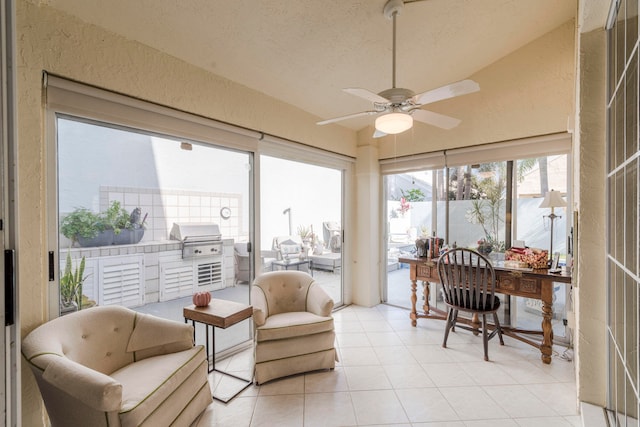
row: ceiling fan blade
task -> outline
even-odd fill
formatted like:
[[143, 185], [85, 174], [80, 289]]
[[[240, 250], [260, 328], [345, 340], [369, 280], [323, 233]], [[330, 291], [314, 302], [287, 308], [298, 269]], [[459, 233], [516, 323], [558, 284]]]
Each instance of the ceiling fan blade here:
[[461, 120], [455, 118], [430, 111], [419, 109], [415, 109], [411, 111], [411, 114], [415, 120], [434, 126], [444, 129], [451, 129], [457, 126], [461, 123]]
[[376, 129], [372, 137], [374, 138], [378, 138], [386, 136], [387, 134]]
[[358, 117], [376, 114], [380, 113], [377, 111], [372, 111], [374, 110], [370, 111], [366, 111], [352, 114], [338, 117], [325, 120], [317, 122], [317, 125], [323, 125], [340, 121]]
[[381, 96], [366, 89], [358, 88], [344, 88], [343, 91], [348, 93], [359, 97], [375, 103], [388, 103], [389, 100]]
[[478, 83], [472, 80], [467, 79], [447, 85], [428, 91], [418, 94], [413, 97], [414, 102], [418, 105], [423, 105], [454, 97], [479, 91], [480, 87]]

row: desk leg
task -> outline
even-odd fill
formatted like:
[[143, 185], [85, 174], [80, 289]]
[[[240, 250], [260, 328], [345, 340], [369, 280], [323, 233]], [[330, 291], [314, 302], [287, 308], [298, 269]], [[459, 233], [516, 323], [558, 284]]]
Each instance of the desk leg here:
[[430, 305], [429, 301], [430, 295], [430, 283], [425, 281], [422, 282], [423, 288], [423, 292], [424, 300], [423, 309], [425, 314], [429, 314], [430, 310]]
[[411, 310], [410, 314], [411, 324], [414, 327], [418, 326], [417, 325], [417, 312], [416, 307], [417, 297], [416, 293], [417, 287], [417, 283], [416, 279], [412, 277], [411, 282]]
[[541, 358], [543, 363], [550, 364], [551, 360], [553, 340], [553, 331], [551, 322], [553, 310], [552, 306], [553, 290], [553, 283], [546, 280], [542, 282], [541, 294], [543, 319], [542, 322], [543, 340], [540, 348], [542, 353]]

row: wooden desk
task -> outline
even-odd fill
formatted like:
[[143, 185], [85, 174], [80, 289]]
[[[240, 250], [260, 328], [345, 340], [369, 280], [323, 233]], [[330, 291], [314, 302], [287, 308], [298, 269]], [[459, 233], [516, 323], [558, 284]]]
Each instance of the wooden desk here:
[[[531, 298], [542, 301], [542, 330], [524, 330], [506, 326], [502, 327], [503, 333], [540, 349], [542, 361], [547, 364], [551, 363], [552, 346], [553, 342], [552, 315], [553, 282], [571, 284], [571, 276], [566, 274], [550, 274], [546, 269], [526, 270], [520, 270], [494, 266], [496, 277], [496, 292], [508, 295]], [[417, 281], [440, 283], [436, 267], [436, 260], [414, 257], [400, 257], [399, 262], [409, 264], [410, 268], [411, 292], [411, 310], [410, 317], [412, 326], [416, 327], [418, 318], [432, 318], [446, 320], [446, 312], [435, 308], [431, 308], [429, 304], [429, 286], [424, 286], [424, 314], [419, 314], [416, 309], [417, 295]], [[542, 335], [542, 340], [538, 342], [522, 335]], [[476, 328], [480, 325], [475, 317], [472, 321], [466, 321]], [[465, 322], [464, 318], [458, 320]]]

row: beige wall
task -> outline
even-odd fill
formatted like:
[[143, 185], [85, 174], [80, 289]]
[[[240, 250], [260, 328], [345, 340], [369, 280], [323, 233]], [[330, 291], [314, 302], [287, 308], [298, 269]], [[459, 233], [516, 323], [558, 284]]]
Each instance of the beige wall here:
[[[338, 126], [316, 127], [316, 117], [254, 91], [198, 69], [172, 57], [82, 22], [55, 10], [36, 0], [22, 0], [17, 3], [19, 148], [18, 153], [20, 228], [19, 290], [22, 336], [47, 319], [46, 234], [46, 198], [44, 124], [42, 85], [42, 70], [68, 78], [182, 110], [359, 158], [356, 168], [355, 196], [349, 211], [368, 221], [354, 221], [356, 234], [353, 238], [354, 283], [362, 283], [353, 289], [353, 300], [366, 306], [377, 303], [379, 296], [379, 255], [380, 231], [378, 222], [380, 182], [376, 158], [431, 151], [438, 149], [564, 131], [572, 110], [574, 73], [573, 22], [568, 23], [475, 75], [482, 88], [480, 93], [440, 103], [433, 110], [464, 119], [461, 128], [448, 132], [420, 126], [398, 137], [394, 145], [391, 136], [382, 141], [371, 140], [366, 134], [371, 128], [357, 133]], [[44, 417], [38, 390], [30, 373], [22, 368], [22, 385], [23, 425], [41, 425]]]
[[577, 317], [576, 321], [577, 333], [575, 338], [577, 351], [578, 391], [580, 400], [600, 406], [606, 405], [606, 291], [605, 268], [606, 252], [604, 247], [606, 226], [605, 219], [605, 166], [606, 116], [605, 109], [606, 33], [602, 28], [579, 36], [579, 77], [577, 91], [578, 114], [576, 118], [576, 131], [574, 149], [574, 201], [579, 219], [578, 225], [576, 290], [575, 295]]

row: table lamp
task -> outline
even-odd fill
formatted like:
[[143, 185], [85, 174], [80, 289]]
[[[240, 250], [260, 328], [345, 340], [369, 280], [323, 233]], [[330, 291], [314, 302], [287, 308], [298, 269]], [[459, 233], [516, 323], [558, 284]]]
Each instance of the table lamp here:
[[545, 194], [545, 196], [543, 200], [539, 206], [539, 208], [551, 208], [551, 212], [548, 216], [551, 222], [550, 231], [551, 235], [550, 240], [550, 250], [549, 255], [550, 259], [553, 259], [553, 248], [554, 226], [554, 220], [557, 218], [561, 218], [561, 216], [555, 215], [554, 210], [556, 208], [562, 207], [566, 207], [567, 205], [566, 201], [562, 197], [560, 192], [552, 190]]

